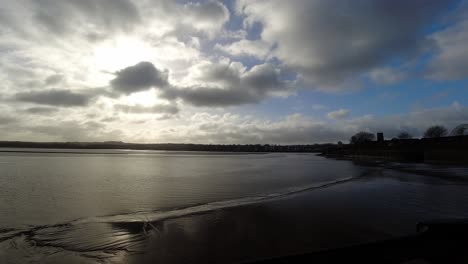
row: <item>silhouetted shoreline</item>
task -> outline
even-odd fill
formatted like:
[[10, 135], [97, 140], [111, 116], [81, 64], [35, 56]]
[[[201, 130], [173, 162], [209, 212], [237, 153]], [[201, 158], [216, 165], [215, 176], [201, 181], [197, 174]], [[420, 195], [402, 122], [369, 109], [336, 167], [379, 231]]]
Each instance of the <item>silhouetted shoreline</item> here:
[[[389, 161], [446, 164], [461, 165], [468, 166], [468, 135], [447, 137], [414, 139], [397, 139], [378, 141], [373, 141], [357, 144], [333, 144], [329, 143], [323, 144], [291, 145], [261, 144], [215, 144], [163, 143], [152, 144], [136, 143], [127, 143], [118, 141], [96, 142], [34, 142], [12, 141], [0, 141], [0, 148], [37, 149], [57, 149], [57, 151], [37, 151], [27, 150], [27, 152], [48, 153], [75, 153], [71, 151], [64, 152], [60, 149], [77, 149], [81, 150], [88, 149], [113, 150], [146, 150], [169, 151], [197, 151], [235, 153], [263, 153], [278, 152], [319, 153], [323, 156], [330, 158], [357, 160], [374, 162], [375, 161]], [[22, 152], [22, 150], [0, 150], [0, 152]], [[76, 153], [85, 154], [86, 152], [80, 151]]]
[[0, 147], [5, 148], [32, 148], [55, 149], [112, 149], [135, 150], [151, 150], [174, 151], [199, 151], [222, 152], [313, 152], [318, 153], [334, 144], [289, 145], [259, 144], [190, 144], [168, 143], [149, 144], [137, 143], [129, 143], [112, 141], [108, 142], [34, 142], [12, 141], [0, 141]]
[[410, 139], [396, 139], [380, 141], [372, 141], [359, 144], [335, 145], [325, 148], [320, 155], [331, 158], [339, 158], [355, 160], [373, 161], [377, 160], [388, 161], [409, 162], [424, 163], [447, 164], [461, 165], [468, 166], [468, 136], [458, 136], [434, 138]]

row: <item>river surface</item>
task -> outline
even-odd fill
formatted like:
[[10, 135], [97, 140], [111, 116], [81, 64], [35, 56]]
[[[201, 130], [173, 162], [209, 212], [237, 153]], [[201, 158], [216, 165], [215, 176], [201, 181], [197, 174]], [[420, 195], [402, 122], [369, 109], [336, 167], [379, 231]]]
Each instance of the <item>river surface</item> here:
[[[391, 213], [395, 220], [406, 219], [423, 220], [441, 218], [468, 218], [468, 169], [460, 168], [409, 164], [394, 166], [407, 168], [405, 172], [390, 168], [359, 165], [352, 162], [328, 159], [311, 154], [289, 154], [277, 153], [265, 154], [104, 150], [0, 149], [0, 189], [0, 263], [59, 262], [66, 257], [68, 262], [128, 262], [127, 254], [144, 255], [149, 239], [164, 232], [158, 225], [170, 220], [259, 204], [267, 204], [303, 193], [316, 193], [307, 200], [296, 198], [302, 204], [319, 202], [328, 210], [336, 210], [351, 219], [353, 214], [349, 208], [356, 207], [354, 212], [379, 210]], [[375, 232], [399, 234], [409, 227], [403, 226], [384, 230], [371, 220], [367, 219]], [[287, 210], [279, 210], [280, 217], [286, 217]], [[421, 171], [428, 171], [430, 176], [419, 175]], [[313, 219], [321, 219], [321, 214], [317, 213]], [[185, 259], [189, 263], [195, 259]], [[255, 217], [250, 222], [261, 218]]]

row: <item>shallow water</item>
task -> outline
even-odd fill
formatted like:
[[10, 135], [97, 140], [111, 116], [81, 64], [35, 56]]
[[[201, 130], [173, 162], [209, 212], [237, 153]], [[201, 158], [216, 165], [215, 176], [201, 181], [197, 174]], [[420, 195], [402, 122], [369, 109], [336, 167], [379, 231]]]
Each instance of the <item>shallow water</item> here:
[[[342, 212], [343, 221], [358, 222], [352, 217], [359, 212], [380, 212], [391, 214], [390, 221], [410, 219], [407, 225], [384, 225], [385, 219], [379, 222], [373, 222], [368, 219], [362, 220], [362, 226], [381, 234], [399, 235], [405, 233], [415, 221], [438, 218], [468, 218], [468, 182], [463, 177], [468, 175], [467, 168], [436, 167], [425, 166], [424, 170], [439, 173], [448, 172], [458, 176], [449, 178], [419, 175], [380, 167], [366, 167], [349, 162], [327, 159], [310, 154], [229, 154], [223, 153], [134, 151], [42, 150], [55, 153], [32, 153], [6, 152], [0, 153], [0, 241], [0, 260], [16, 262], [49, 262], [60, 261], [62, 257], [67, 257], [67, 261], [92, 262], [97, 260], [128, 261], [128, 255], [147, 254], [147, 242], [164, 233], [164, 223], [193, 215], [210, 214], [223, 210], [287, 199], [302, 193], [320, 193], [306, 204], [322, 203], [324, 208], [316, 208], [312, 211], [331, 210], [335, 209]], [[287, 207], [296, 206], [296, 217], [305, 203], [291, 202]], [[405, 168], [412, 168], [416, 171], [422, 170], [420, 165], [405, 164]], [[319, 219], [327, 214], [318, 214], [313, 219]], [[283, 208], [278, 214], [289, 214]], [[302, 222], [297, 218], [298, 227]], [[89, 152], [81, 154], [69, 152]], [[292, 201], [302, 200], [295, 197]]]

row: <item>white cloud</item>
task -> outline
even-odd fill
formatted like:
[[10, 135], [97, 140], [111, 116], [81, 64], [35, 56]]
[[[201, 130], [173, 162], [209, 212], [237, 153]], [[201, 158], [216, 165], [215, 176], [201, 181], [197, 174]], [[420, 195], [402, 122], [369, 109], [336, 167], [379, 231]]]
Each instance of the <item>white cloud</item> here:
[[228, 54], [232, 56], [239, 57], [244, 57], [248, 56], [257, 58], [262, 60], [267, 58], [269, 54], [271, 49], [271, 45], [261, 40], [257, 40], [253, 41], [244, 39], [240, 40], [240, 41], [225, 45], [216, 44], [215, 49], [219, 50]]
[[427, 77], [437, 80], [458, 80], [468, 78], [468, 55], [466, 51], [466, 43], [468, 43], [468, 2], [465, 2], [455, 16], [455, 23], [443, 30], [435, 33], [431, 36], [432, 39], [435, 43], [437, 49], [435, 57], [431, 61], [427, 70]]
[[406, 72], [403, 71], [398, 69], [387, 67], [384, 67], [380, 68], [376, 68], [370, 71], [369, 74], [370, 79], [377, 83], [386, 85], [387, 84], [394, 84], [400, 82], [406, 78], [407, 76]]
[[200, 3], [194, 3], [190, 2], [184, 5], [183, 13], [180, 17], [184, 24], [188, 26], [192, 26], [198, 30], [207, 32], [212, 38], [216, 32], [217, 33], [221, 31], [224, 25], [229, 19], [230, 14], [228, 10], [222, 3], [215, 1], [207, 1]]
[[[360, 131], [368, 131], [372, 133], [383, 132], [386, 138], [396, 137], [399, 132], [406, 131], [417, 137], [421, 136], [426, 128], [433, 125], [444, 125], [450, 130], [468, 119], [468, 108], [455, 103], [453, 106], [431, 109], [423, 109], [405, 114], [380, 117], [367, 115], [351, 119], [339, 119], [334, 122], [313, 118], [299, 113], [280, 117], [274, 120], [232, 113], [190, 112], [180, 112], [178, 118], [168, 118], [162, 113], [155, 114], [153, 118], [147, 117], [139, 119], [127, 115], [107, 116], [108, 122], [101, 122], [101, 116], [90, 117], [93, 111], [80, 115], [68, 114], [71, 118], [57, 120], [49, 115], [40, 115], [33, 117], [17, 115], [13, 118], [7, 114], [0, 118], [0, 124], [4, 140], [68, 140], [72, 141], [81, 140], [121, 140], [129, 142], [183, 142], [206, 143], [263, 143], [302, 144], [346, 141], [354, 134]], [[48, 124], [46, 128], [43, 124]]]
[[346, 109], [341, 109], [327, 113], [327, 117], [330, 119], [345, 119], [349, 117], [350, 110]]
[[433, 109], [426, 109], [405, 114], [382, 117], [377, 117], [370, 115], [365, 115], [354, 119], [338, 120], [332, 123], [308, 117], [298, 113], [283, 117], [276, 121], [232, 114], [219, 114], [199, 113], [192, 116], [184, 125], [171, 127], [162, 131], [161, 137], [170, 139], [169, 141], [177, 142], [181, 141], [204, 143], [261, 143], [304, 144], [322, 142], [336, 142], [340, 140], [347, 142], [351, 136], [360, 131], [368, 131], [372, 133], [383, 132], [386, 138], [396, 137], [400, 131], [407, 131], [416, 137], [421, 136], [427, 127], [437, 124], [446, 126], [449, 130], [468, 120], [468, 108], [458, 106], [450, 106]]

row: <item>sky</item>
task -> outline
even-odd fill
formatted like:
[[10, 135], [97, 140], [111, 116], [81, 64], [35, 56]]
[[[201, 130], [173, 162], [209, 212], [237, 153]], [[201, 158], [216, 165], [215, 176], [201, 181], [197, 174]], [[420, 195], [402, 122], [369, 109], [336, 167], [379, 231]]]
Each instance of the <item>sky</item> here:
[[277, 0], [187, 1], [165, 0], [5, 0], [0, 7], [0, 140], [43, 141], [120, 141], [141, 143], [304, 144], [345, 141], [358, 131], [383, 132], [386, 138], [392, 138], [404, 130], [419, 138], [426, 128], [433, 125], [444, 125], [450, 130], [459, 124], [468, 123], [468, 1], [404, 0]]

